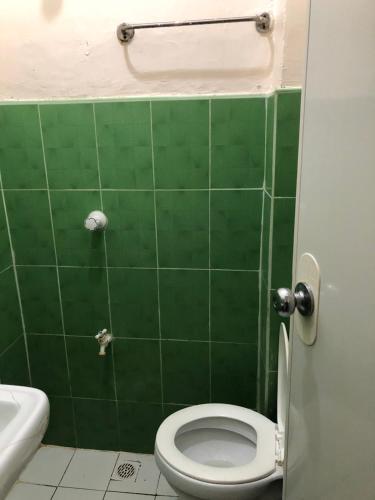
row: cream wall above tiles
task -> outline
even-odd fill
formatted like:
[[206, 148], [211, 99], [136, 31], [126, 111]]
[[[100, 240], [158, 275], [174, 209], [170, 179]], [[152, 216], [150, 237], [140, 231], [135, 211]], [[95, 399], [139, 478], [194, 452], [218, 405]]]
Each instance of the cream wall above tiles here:
[[[196, 95], [265, 93], [286, 85], [301, 86], [304, 68], [303, 53], [307, 0], [211, 0], [181, 0], [177, 2], [140, 0], [125, 3], [120, 0], [54, 0], [2, 0], [0, 7], [0, 100], [51, 99], [81, 97], [116, 97], [170, 95]], [[222, 17], [232, 17], [259, 14], [264, 11], [270, 11], [274, 18], [274, 31], [268, 36], [257, 34], [253, 23], [227, 25], [187, 27], [140, 31], [127, 47], [122, 47], [116, 37], [116, 26], [122, 22], [145, 22]]]

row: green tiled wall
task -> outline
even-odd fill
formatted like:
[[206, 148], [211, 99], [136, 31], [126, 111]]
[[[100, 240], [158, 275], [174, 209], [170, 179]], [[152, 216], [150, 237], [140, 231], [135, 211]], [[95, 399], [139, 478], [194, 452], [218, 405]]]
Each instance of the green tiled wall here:
[[[182, 406], [209, 401], [227, 401], [255, 408], [257, 392], [257, 358], [259, 295], [260, 238], [262, 218], [265, 135], [265, 97], [257, 98], [54, 104], [1, 106], [0, 123], [7, 133], [0, 147], [0, 154], [3, 159], [4, 191], [18, 275], [33, 385], [46, 391], [51, 401], [51, 422], [46, 442], [91, 447], [151, 451], [155, 430], [163, 417]], [[87, 212], [100, 208], [107, 214], [110, 223], [105, 233], [91, 234], [82, 227]], [[107, 326], [117, 338], [104, 358], [98, 358], [94, 333]], [[98, 433], [99, 423], [106, 419], [108, 432]]]
[[[291, 287], [292, 273], [294, 221], [298, 154], [298, 146], [301, 90], [286, 90], [269, 97], [266, 102], [267, 115], [266, 124], [266, 154], [263, 217], [262, 249], [261, 284], [261, 335], [259, 349], [259, 409], [273, 419], [276, 419], [278, 337], [281, 320], [272, 309], [272, 295], [275, 289], [282, 287]], [[285, 322], [288, 329], [289, 323]]]
[[[7, 291], [0, 308], [9, 327], [0, 341], [10, 355], [0, 355], [0, 370], [12, 384], [19, 376], [13, 366], [22, 364], [25, 383], [29, 383], [26, 353], [29, 359], [32, 385], [47, 391], [51, 405], [51, 420], [45, 442], [92, 448], [152, 451], [155, 430], [165, 416], [187, 405], [212, 401], [233, 403], [256, 409], [265, 399], [265, 389], [273, 371], [264, 354], [271, 344], [268, 338], [269, 320], [267, 297], [273, 284], [285, 277], [284, 267], [276, 274], [280, 259], [290, 260], [292, 211], [287, 189], [284, 181], [277, 196], [267, 185], [276, 185], [275, 166], [269, 158], [279, 148], [284, 170], [292, 171], [288, 162], [297, 147], [284, 130], [295, 117], [280, 93], [274, 97], [262, 97], [25, 105], [0, 105], [0, 168], [22, 305], [22, 322], [9, 249], [0, 247], [0, 262], [5, 254], [0, 283]], [[105, 233], [90, 233], [83, 228], [83, 220], [92, 209], [103, 209], [110, 221]], [[116, 338], [104, 358], [100, 357], [94, 335], [101, 328], [109, 328]], [[272, 105], [275, 113], [280, 103], [283, 112], [270, 119]], [[280, 130], [280, 144], [276, 142], [273, 121]], [[24, 327], [27, 338], [27, 353], [22, 349]], [[264, 249], [272, 243], [278, 256]], [[0, 230], [7, 229], [0, 216]]]
[[[12, 258], [7, 219], [3, 199], [2, 181], [0, 175], [0, 322], [1, 326], [0, 335], [0, 383], [5, 384], [30, 385], [30, 381], [27, 357], [24, 331], [21, 319], [20, 309], [14, 269]], [[3, 137], [0, 141], [5, 141], [8, 139]]]

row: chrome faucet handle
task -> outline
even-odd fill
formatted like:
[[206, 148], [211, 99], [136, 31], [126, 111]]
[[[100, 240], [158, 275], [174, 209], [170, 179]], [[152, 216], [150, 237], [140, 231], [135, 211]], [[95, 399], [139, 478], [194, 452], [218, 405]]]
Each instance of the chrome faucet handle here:
[[278, 315], [285, 318], [289, 317], [294, 313], [296, 308], [302, 316], [311, 316], [314, 311], [314, 298], [311, 287], [307, 283], [299, 282], [296, 286], [294, 292], [287, 288], [279, 288], [273, 295], [273, 306]]
[[108, 346], [113, 340], [113, 334], [109, 333], [107, 329], [102, 329], [104, 330], [99, 331], [97, 335], [95, 335], [95, 338], [98, 342], [100, 347], [99, 351], [99, 355], [101, 356], [105, 356], [106, 354], [106, 350]]

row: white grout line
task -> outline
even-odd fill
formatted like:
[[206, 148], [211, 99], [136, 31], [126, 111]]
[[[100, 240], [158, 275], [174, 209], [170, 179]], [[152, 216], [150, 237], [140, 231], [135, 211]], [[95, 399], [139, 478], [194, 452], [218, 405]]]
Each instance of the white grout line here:
[[[260, 269], [258, 279], [258, 342], [257, 365], [257, 410], [259, 413], [260, 407], [260, 398], [261, 394], [260, 381], [260, 376], [262, 368], [261, 363], [261, 339], [263, 334], [262, 329], [262, 271]], [[262, 209], [262, 219], [261, 232], [260, 255], [260, 267], [262, 264], [263, 245], [263, 241], [265, 206], [265, 196], [263, 192]]]
[[[116, 399], [112, 398], [104, 398], [106, 399], [100, 398], [91, 397], [77, 396], [73, 396], [72, 399], [75, 400], [79, 400], [98, 401], [103, 401], [116, 402]], [[54, 397], [58, 397], [60, 396], [56, 396]], [[137, 401], [132, 401], [135, 402]], [[153, 404], [155, 403], [150, 403]]]
[[42, 192], [47, 191], [47, 189], [45, 188], [4, 188], [4, 192], [16, 192], [21, 191], [21, 192], [25, 191]]
[[[109, 283], [108, 253], [107, 248], [106, 233], [104, 230], [104, 248], [105, 262], [106, 274], [107, 294], [107, 298], [109, 321], [109, 328], [112, 335], [113, 333], [113, 328], [111, 308], [110, 281]], [[104, 211], [102, 188], [100, 165], [100, 160], [97, 129], [96, 115], [95, 104], [92, 104], [93, 117], [96, 149], [97, 165], [99, 187], [101, 210]], [[117, 425], [117, 434], [118, 442], [120, 441], [119, 408], [118, 402], [117, 387], [116, 369], [115, 356], [115, 351], [112, 343], [112, 366], [114, 387], [114, 391], [116, 403]], [[93, 331], [93, 336], [95, 333]]]
[[27, 338], [26, 333], [25, 320], [24, 318], [22, 300], [19, 285], [18, 276], [16, 266], [15, 254], [13, 246], [13, 242], [10, 229], [10, 226], [5, 197], [3, 186], [2, 175], [0, 171], [0, 187], [6, 225], [10, 248], [11, 253], [12, 265], [14, 276], [19, 307], [22, 328], [22, 332], [24, 339], [25, 348], [27, 364], [30, 385], [32, 385], [32, 380], [29, 355]]
[[268, 102], [265, 98], [265, 124], [264, 147], [264, 171], [263, 184], [262, 207], [261, 225], [260, 246], [259, 274], [258, 279], [258, 342], [257, 365], [257, 410], [259, 413], [260, 407], [260, 374], [262, 369], [261, 364], [261, 338], [263, 333], [262, 330], [262, 290], [263, 244], [264, 223], [265, 209], [265, 184], [266, 174], [267, 152], [267, 136]]
[[0, 354], [0, 358], [5, 354], [18, 342], [20, 338], [24, 336], [24, 335], [21, 331], [20, 335], [17, 336], [17, 338], [13, 340], [10, 344], [8, 344]]
[[266, 330], [267, 334], [266, 341], [266, 352], [265, 395], [266, 409], [268, 412], [269, 394], [269, 366], [270, 344], [270, 292], [272, 281], [272, 253], [273, 239], [274, 217], [274, 201], [276, 157], [276, 139], [277, 117], [277, 95], [275, 92], [274, 101], [273, 132], [272, 155], [272, 190], [270, 214], [270, 227], [268, 257], [268, 273], [267, 296], [267, 304], [266, 315], [267, 313]]
[[[58, 484], [57, 488], [60, 486], [63, 479], [73, 459], [76, 453], [77, 449], [75, 448], [71, 458], [70, 459], [68, 463], [60, 480]], [[56, 490], [57, 492], [57, 489]]]
[[156, 270], [157, 288], [158, 310], [159, 341], [159, 353], [160, 373], [161, 395], [161, 402], [163, 417], [164, 415], [164, 394], [163, 371], [162, 346], [161, 319], [160, 289], [160, 272], [159, 263], [158, 240], [158, 233], [156, 205], [156, 190], [155, 167], [154, 145], [153, 130], [153, 122], [152, 105], [152, 101], [149, 101], [150, 121], [151, 154], [154, 192], [153, 196], [154, 200], [154, 217], [155, 235], [156, 257]]
[[[122, 399], [121, 402], [131, 405], [141, 405], [139, 406], [147, 405], [151, 406], [152, 405], [156, 406], [160, 406], [160, 401], [149, 401], [145, 402], [141, 400], [134, 400]], [[164, 404], [167, 406], [174, 406], [178, 408], [181, 407], [193, 406], [193, 403], [187, 401], [183, 402], [177, 402], [169, 401]], [[113, 403], [116, 400], [110, 399], [89, 398], [81, 397], [73, 397], [72, 400], [97, 401], [104, 401]], [[60, 399], [67, 399], [67, 397], [51, 394], [50, 395], [51, 398]], [[117, 453], [116, 451], [112, 450], [94, 450], [95, 451], [102, 451], [106, 452], [110, 451]], [[121, 450], [126, 453], [129, 450]], [[275, 374], [278, 372], [269, 372]], [[53, 445], [46, 445], [49, 446], [55, 446]]]
[[103, 495], [103, 499], [101, 500], [104, 500], [104, 496], [105, 497], [111, 482], [112, 478], [112, 477], [114, 474], [115, 469], [120, 455], [120, 451], [116, 451], [118, 452], [115, 452], [117, 456], [113, 466], [112, 471], [108, 479], [108, 480], [107, 484], [106, 489]]
[[209, 351], [209, 401], [212, 402], [213, 393], [212, 382], [212, 350], [211, 311], [211, 302], [212, 298], [211, 285], [212, 274], [211, 265], [211, 201], [212, 179], [212, 127], [211, 123], [212, 115], [212, 103], [211, 99], [208, 101], [209, 105], [208, 127], [209, 139], [209, 146], [208, 169], [209, 184], [208, 197], [208, 269], [208, 277], [209, 281], [208, 286], [208, 335], [209, 345], [208, 343]]
[[[264, 189], [262, 188], [214, 188], [210, 187], [208, 188], [178, 188], [172, 189], [157, 188], [156, 191], [169, 191], [173, 192], [184, 191], [200, 191], [204, 192], [209, 191], [261, 191]], [[211, 146], [208, 147], [211, 148]]]
[[[175, 271], [204, 271], [227, 272], [235, 272], [258, 273], [260, 269], [242, 269], [210, 268], [186, 268], [164, 267], [145, 267], [113, 266], [108, 266], [108, 269], [141, 270], [156, 270], [158, 269], [164, 271], [174, 270]], [[57, 266], [61, 269], [67, 268], [70, 269], [103, 269], [103, 266], [86, 266], [64, 265]], [[48, 264], [44, 265], [36, 264], [16, 264], [17, 267], [25, 267], [29, 268], [31, 267], [54, 268], [55, 265]]]
[[[75, 104], [103, 104], [112, 103], [116, 104], [130, 102], [150, 102], [150, 95], [140, 95], [104, 97], [89, 98], [79, 97], [46, 99], [24, 99], [21, 101], [13, 99], [9, 99], [2, 101], [1, 106], [21, 106], [35, 104], [39, 104], [42, 106], [48, 105]], [[263, 99], [268, 96], [272, 95], [274, 91], [268, 91], [262, 88], [262, 92], [244, 93], [225, 93], [209, 94], [203, 93], [195, 95], [177, 93], [176, 95], [167, 94], [165, 95], [162, 94], [151, 97], [151, 102], [157, 102], [164, 101], [168, 102], [173, 101], [187, 101], [206, 100], [210, 99], [219, 101], [225, 99], [235, 100], [248, 99]], [[289, 86], [286, 88], [280, 88], [277, 92], [288, 93], [297, 92], [301, 90], [301, 86]]]
[[264, 191], [267, 196], [271, 199], [272, 199], [272, 195], [269, 193], [268, 192], [266, 188], [265, 189]]
[[[179, 342], [202, 343], [206, 343], [210, 342], [214, 344], [224, 344], [249, 345], [256, 345], [256, 342], [237, 341], [223, 340], [210, 340], [181, 338], [161, 338], [160, 341], [163, 342]], [[150, 341], [159, 342], [159, 337], [140, 337], [120, 336], [116, 336], [116, 340], [146, 341]], [[33, 332], [29, 332], [28, 335], [31, 336], [45, 336], [58, 337], [63, 336], [63, 334], [55, 333], [51, 334], [49, 333]], [[73, 338], [90, 339], [91, 335], [67, 334], [67, 338]]]
[[[156, 488], [156, 494], [158, 490], [159, 489], [161, 477], [161, 473], [160, 472]], [[159, 495], [155, 495], [154, 500], [157, 500], [158, 496]], [[173, 497], [172, 498], [173, 500]]]
[[188, 271], [205, 271], [226, 272], [241, 272], [254, 273], [258, 273], [259, 269], [252, 270], [246, 269], [230, 269], [222, 268], [224, 269], [216, 268], [175, 268], [161, 267], [158, 269], [165, 270]]
[[13, 267], [13, 264], [10, 265], [6, 267], [0, 271], [0, 275], [4, 273], [10, 269], [14, 268]]
[[[97, 186], [92, 188], [53, 188], [49, 189], [50, 192], [87, 192], [98, 191], [107, 192], [155, 192], [185, 192], [198, 191], [205, 192], [210, 190], [213, 191], [262, 191], [264, 188], [237, 188], [233, 187], [227, 188], [162, 188], [149, 189], [145, 188], [105, 188], [99, 189]], [[32, 191], [43, 192], [48, 190], [46, 188], [7, 188], [3, 190], [7, 192], [18, 191]]]
[[[16, 267], [19, 268], [54, 268], [57, 266], [53, 264], [47, 264], [45, 265], [41, 264], [16, 264]], [[59, 266], [61, 268], [65, 266]]]
[[23, 310], [23, 306], [21, 293], [20, 289], [18, 276], [17, 267], [15, 263], [15, 254], [13, 250], [12, 251], [13, 268], [14, 274], [16, 287], [19, 304], [20, 308], [21, 322], [23, 330], [24, 338], [26, 353], [28, 368], [30, 381], [30, 385], [32, 385], [32, 381], [31, 368], [28, 349], [28, 344], [27, 340], [26, 327]]
[[[70, 397], [72, 397], [72, 393], [71, 378], [68, 355], [66, 338], [64, 314], [62, 302], [61, 286], [58, 257], [55, 234], [50, 192], [49, 187], [49, 182], [46, 158], [41, 116], [40, 107], [38, 104], [37, 109], [38, 113], [40, 134], [41, 140], [43, 161], [47, 191], [47, 194], [52, 235], [57, 280], [59, 301], [61, 319], [63, 336], [64, 340], [65, 358], [68, 378]], [[75, 413], [73, 403], [72, 405], [72, 414], [74, 427], [73, 431], [74, 431], [75, 442], [77, 443], [77, 434]]]

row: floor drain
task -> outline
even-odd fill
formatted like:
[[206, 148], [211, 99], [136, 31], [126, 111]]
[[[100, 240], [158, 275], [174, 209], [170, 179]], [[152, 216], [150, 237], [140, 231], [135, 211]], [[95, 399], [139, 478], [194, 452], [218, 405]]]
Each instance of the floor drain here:
[[134, 476], [136, 471], [134, 466], [130, 463], [123, 463], [118, 466], [117, 471], [118, 476], [124, 479], [130, 478], [130, 477]]
[[122, 462], [124, 461], [119, 460], [116, 466], [112, 475], [111, 479], [117, 481], [125, 481], [136, 482], [139, 470], [141, 466], [141, 463], [137, 461], [131, 462], [133, 461], [128, 461]]

